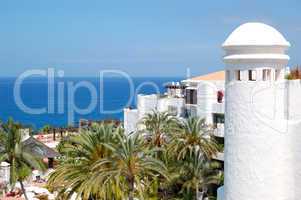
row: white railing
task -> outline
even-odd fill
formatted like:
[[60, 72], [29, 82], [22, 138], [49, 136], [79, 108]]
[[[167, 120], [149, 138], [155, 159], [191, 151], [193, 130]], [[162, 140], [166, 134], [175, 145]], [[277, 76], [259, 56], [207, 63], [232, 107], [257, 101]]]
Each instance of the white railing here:
[[224, 137], [224, 124], [220, 123], [218, 123], [216, 128], [214, 130], [214, 136], [219, 137]]
[[224, 102], [220, 103], [216, 102], [218, 103], [214, 103], [213, 106], [213, 113], [224, 113], [225, 111], [225, 103]]

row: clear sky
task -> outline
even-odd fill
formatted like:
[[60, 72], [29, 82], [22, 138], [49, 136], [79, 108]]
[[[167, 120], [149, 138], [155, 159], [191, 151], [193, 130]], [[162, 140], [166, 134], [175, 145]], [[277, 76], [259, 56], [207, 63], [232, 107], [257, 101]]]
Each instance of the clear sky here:
[[193, 76], [217, 70], [223, 69], [221, 44], [233, 29], [244, 22], [253, 21], [264, 22], [277, 28], [292, 44], [289, 53], [291, 57], [290, 65], [301, 64], [301, 0], [295, 0], [190, 0], [118, 0], [0, 0], [0, 76], [16, 76], [28, 69], [53, 67], [57, 69], [65, 70], [65, 76], [92, 76], [102, 69], [119, 69], [125, 71], [134, 76], [184, 76], [188, 66]]

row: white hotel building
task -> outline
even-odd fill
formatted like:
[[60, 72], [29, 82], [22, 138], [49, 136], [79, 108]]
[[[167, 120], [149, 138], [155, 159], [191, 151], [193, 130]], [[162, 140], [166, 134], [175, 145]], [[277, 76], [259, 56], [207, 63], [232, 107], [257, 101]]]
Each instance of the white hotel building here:
[[203, 76], [196, 77], [179, 82], [166, 85], [167, 92], [164, 94], [157, 94], [147, 95], [139, 94], [137, 97], [137, 108], [135, 109], [128, 108], [124, 109], [124, 124], [125, 130], [129, 133], [138, 129], [137, 123], [148, 113], [152, 112], [155, 110], [161, 112], [166, 111], [180, 118], [186, 118], [189, 116], [199, 116], [206, 119], [208, 124], [215, 124], [220, 130], [215, 132], [223, 138], [224, 104], [225, 75], [224, 71], [220, 71]]
[[[224, 170], [225, 175], [224, 186], [218, 190], [218, 199], [231, 200], [299, 200], [301, 196], [301, 80], [286, 80], [285, 76], [289, 57], [286, 52], [290, 45], [280, 32], [270, 26], [260, 23], [246, 23], [234, 30], [222, 45], [225, 52], [224, 60], [225, 66], [225, 72], [219, 72], [182, 81], [181, 84], [174, 84], [167, 87], [167, 94], [161, 96], [155, 95], [139, 95], [137, 109], [124, 109], [124, 125], [127, 133], [137, 129], [136, 123], [147, 113], [153, 110], [168, 111], [179, 117], [186, 117], [190, 115], [196, 115], [205, 118], [208, 123], [215, 124], [217, 129], [216, 134], [224, 137], [225, 141]], [[223, 114], [225, 114], [225, 129], [223, 125]], [[225, 98], [221, 99], [223, 91], [225, 91]]]

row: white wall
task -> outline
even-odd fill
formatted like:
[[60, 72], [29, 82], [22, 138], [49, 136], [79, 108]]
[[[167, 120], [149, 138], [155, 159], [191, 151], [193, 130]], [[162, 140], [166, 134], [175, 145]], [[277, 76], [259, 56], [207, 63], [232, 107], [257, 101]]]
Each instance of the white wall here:
[[183, 113], [185, 105], [185, 100], [184, 98], [170, 97], [159, 98], [158, 103], [157, 110], [160, 112], [167, 112], [170, 105], [171, 106], [175, 108], [176, 108], [177, 112], [177, 116], [179, 116]]
[[218, 188], [217, 193], [217, 200], [224, 200], [224, 186], [222, 186]]
[[292, 178], [294, 174], [292, 170], [290, 143], [287, 131], [287, 124], [285, 112], [284, 113], [285, 97], [286, 93], [282, 83], [274, 85], [267, 82], [238, 81], [228, 84], [226, 91], [225, 147], [225, 200], [293, 200], [293, 185]]
[[125, 108], [124, 111], [124, 128], [126, 133], [128, 134], [132, 132], [136, 131], [137, 127], [138, 119], [138, 111], [137, 109], [133, 109]]
[[9, 183], [10, 173], [10, 164], [6, 162], [1, 162], [0, 165], [0, 182], [6, 182], [6, 184]]
[[[124, 126], [127, 132], [135, 131], [137, 122], [143, 118], [146, 114], [156, 110], [160, 112], [168, 111], [169, 106], [175, 107], [177, 111], [177, 116], [182, 116], [185, 107], [189, 109], [189, 105], [185, 105], [185, 99], [183, 98], [168, 96], [161, 97], [156, 94], [148, 95], [139, 94], [137, 97], [137, 110], [132, 110], [124, 109]], [[224, 81], [204, 81], [191, 83], [188, 85], [197, 88], [197, 105], [191, 105], [196, 112], [197, 117], [206, 118], [207, 123], [212, 123], [212, 113], [224, 113], [224, 104], [217, 105], [217, 90], [224, 90], [225, 86]]]
[[293, 182], [292, 186], [291, 191], [294, 195], [294, 199], [300, 199], [301, 195], [301, 80], [291, 80], [287, 82], [287, 95], [286, 97], [289, 121], [288, 126], [288, 134], [287, 134], [290, 139], [290, 143], [289, 147], [291, 150], [292, 159], [291, 170], [291, 174], [288, 174], [293, 178]]
[[22, 141], [23, 141], [27, 140], [30, 136], [30, 129], [28, 128], [24, 128], [20, 129], [20, 130], [22, 137]]
[[158, 99], [158, 95], [156, 94], [148, 95], [138, 94], [137, 99], [137, 106], [139, 119], [143, 118], [145, 115], [146, 114], [152, 112], [152, 111], [157, 109]]
[[205, 118], [207, 123], [212, 124], [213, 122], [212, 113], [219, 113], [224, 110], [222, 109], [218, 109], [217, 105], [217, 92], [220, 90], [224, 90], [225, 86], [224, 81], [202, 81], [198, 83], [197, 88], [197, 99], [198, 113], [197, 115], [202, 118]]

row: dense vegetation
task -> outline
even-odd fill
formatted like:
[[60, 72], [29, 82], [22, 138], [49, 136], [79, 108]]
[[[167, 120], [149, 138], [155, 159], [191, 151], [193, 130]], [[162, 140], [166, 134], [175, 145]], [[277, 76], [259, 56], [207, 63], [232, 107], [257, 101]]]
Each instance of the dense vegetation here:
[[14, 122], [11, 118], [5, 123], [0, 123], [0, 162], [5, 161], [10, 164], [10, 172], [9, 183], [11, 191], [14, 189], [16, 182], [19, 182], [24, 195], [25, 199], [28, 200], [23, 183], [23, 181], [31, 175], [33, 167], [34, 168], [42, 171], [46, 168], [41, 159], [35, 156], [26, 148], [22, 142], [21, 124]]
[[111, 124], [95, 124], [91, 127], [82, 131], [79, 135], [73, 136], [63, 141], [59, 144], [58, 149], [62, 156], [59, 165], [51, 175], [48, 181], [48, 185], [49, 189], [59, 191], [59, 199], [67, 199], [72, 195], [76, 194], [83, 199], [101, 199], [120, 200], [127, 199], [131, 200], [135, 198], [140, 199], [202, 199], [203, 196], [211, 196], [210, 189], [212, 185], [220, 185], [223, 178], [219, 163], [212, 160], [212, 158], [218, 151], [218, 146], [212, 136], [212, 129], [204, 123], [204, 119], [192, 118], [180, 121], [167, 113], [157, 113], [155, 112], [146, 116], [139, 125], [141, 131], [127, 135], [121, 127]]

